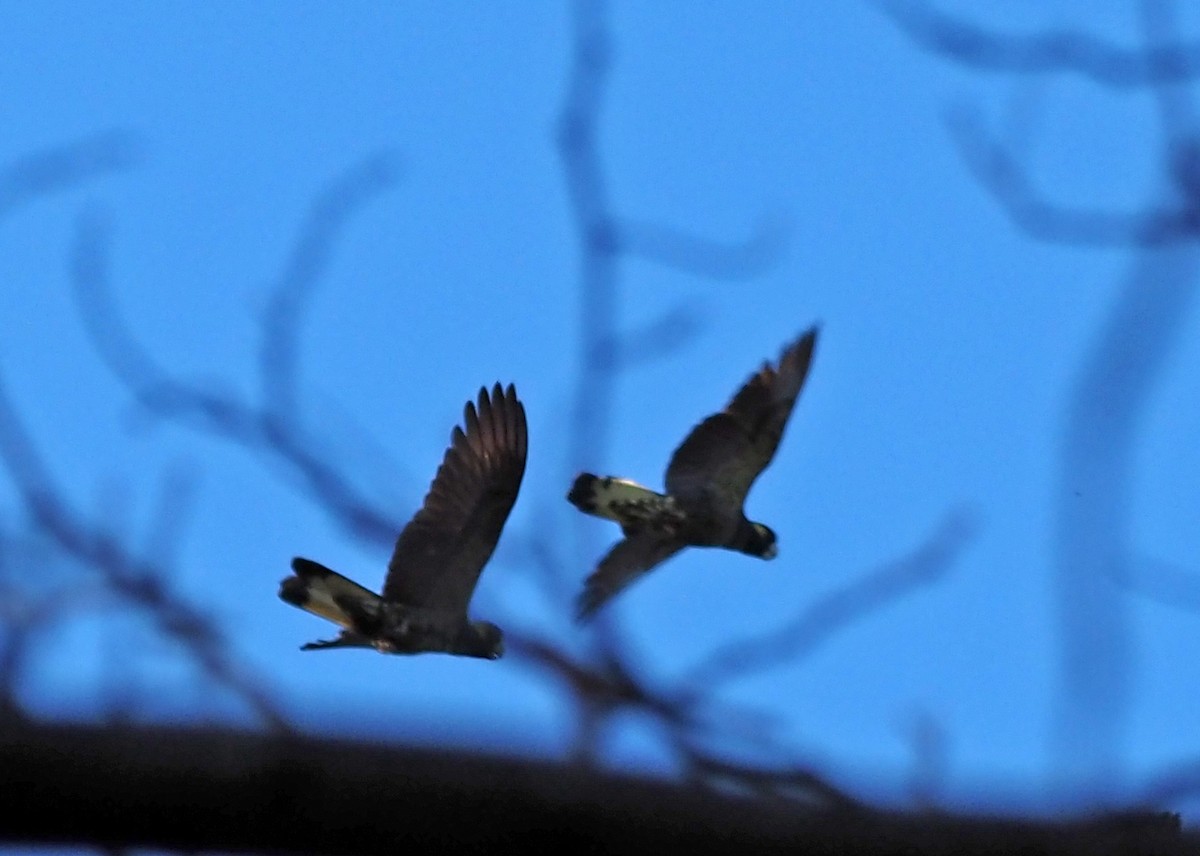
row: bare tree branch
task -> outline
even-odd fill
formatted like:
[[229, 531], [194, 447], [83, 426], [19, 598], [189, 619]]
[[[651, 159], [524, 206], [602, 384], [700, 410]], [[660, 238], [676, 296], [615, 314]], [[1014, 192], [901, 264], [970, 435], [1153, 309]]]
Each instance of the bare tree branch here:
[[581, 245], [581, 369], [574, 409], [572, 467], [602, 465], [608, 454], [608, 421], [614, 412], [615, 367], [626, 364], [622, 349], [625, 345], [617, 331], [618, 281], [616, 264], [621, 256], [644, 258], [710, 280], [742, 279], [760, 274], [778, 259], [785, 231], [782, 222], [766, 221], [751, 239], [739, 244], [724, 244], [664, 225], [616, 215], [605, 178], [597, 141], [597, 129], [612, 56], [611, 36], [607, 28], [607, 4], [601, 0], [575, 0], [571, 7], [574, 33], [572, 68], [558, 126], [558, 148]]
[[1014, 74], [1040, 74], [1075, 73], [1112, 88], [1142, 88], [1167, 83], [1183, 83], [1200, 77], [1200, 42], [1169, 43], [1136, 48], [1120, 48], [1081, 32], [1062, 31], [1026, 36], [1003, 34], [986, 29], [969, 20], [942, 12], [930, 3], [913, 0], [876, 0], [876, 6], [893, 20], [913, 42], [928, 52], [981, 71]]
[[178, 466], [167, 470], [162, 479], [155, 512], [149, 529], [144, 552], [147, 561], [160, 567], [175, 567], [178, 557], [177, 552], [182, 544], [184, 524], [196, 499], [195, 486], [190, 472]]
[[109, 131], [73, 143], [37, 151], [10, 164], [0, 174], [0, 219], [37, 198], [72, 188], [103, 175], [128, 169], [137, 162], [136, 146], [131, 135], [122, 131]]
[[1109, 780], [1122, 747], [1134, 669], [1131, 619], [1118, 591], [1119, 582], [1132, 579], [1134, 572], [1127, 566], [1132, 526], [1130, 502], [1142, 421], [1173, 347], [1183, 334], [1200, 280], [1200, 246], [1192, 243], [1139, 253], [1108, 319], [1099, 334], [1070, 393], [1066, 427], [1062, 437], [1056, 501], [1058, 516], [1054, 540], [1055, 587], [1061, 624], [1060, 674], [1064, 687], [1055, 729], [1060, 764], [1074, 769], [1085, 763], [1096, 787]]
[[[510, 555], [515, 555], [512, 564], [523, 569], [533, 580], [539, 593], [543, 595], [551, 607], [557, 609], [569, 601], [575, 593], [578, 581], [571, 578], [567, 570], [571, 566], [563, 557], [564, 548], [558, 527], [538, 526], [521, 531], [513, 528], [511, 532], [506, 529], [505, 539]], [[555, 515], [562, 513], [561, 497], [551, 493], [552, 503], [539, 498], [533, 518], [542, 521], [555, 519]], [[563, 619], [570, 620], [564, 610]]]
[[1200, 210], [1191, 199], [1185, 204], [1168, 205], [1158, 202], [1145, 210], [1125, 213], [1100, 211], [1069, 207], [1047, 201], [1033, 188], [1022, 166], [997, 143], [988, 140], [978, 116], [958, 110], [950, 116], [948, 123], [954, 139], [973, 176], [1001, 205], [1016, 225], [1032, 237], [1044, 241], [1091, 246], [1152, 246], [1194, 238], [1200, 228]]
[[[532, 665], [542, 669], [562, 681], [580, 707], [581, 736], [576, 745], [576, 759], [591, 766], [595, 761], [593, 743], [602, 724], [620, 712], [631, 711], [646, 715], [661, 725], [683, 766], [688, 783], [717, 791], [733, 787], [742, 793], [767, 794], [823, 807], [864, 808], [863, 804], [812, 771], [798, 767], [765, 768], [755, 763], [721, 759], [704, 748], [704, 741], [715, 734], [727, 740], [735, 733], [729, 711], [723, 711], [717, 723], [703, 711], [713, 706], [713, 699], [706, 694], [674, 692], [655, 688], [652, 683], [632, 671], [627, 660], [602, 650], [585, 659], [574, 657], [549, 641], [509, 630], [510, 647]], [[779, 758], [778, 748], [772, 747], [772, 755]]]
[[370, 200], [395, 184], [397, 173], [391, 154], [383, 153], [371, 157], [356, 166], [323, 191], [311, 207], [294, 247], [268, 303], [262, 326], [260, 365], [264, 412], [282, 417], [301, 414], [296, 389], [299, 379], [299, 351], [302, 316], [320, 280], [325, 274], [332, 254], [351, 216], [359, 212]]
[[1150, 556], [1130, 557], [1124, 564], [1128, 577], [1118, 581], [1131, 591], [1160, 604], [1186, 611], [1200, 613], [1200, 575], [1189, 569], [1174, 563]]
[[268, 454], [283, 465], [348, 533], [378, 545], [391, 545], [398, 527], [393, 515], [379, 513], [347, 477], [327, 460], [329, 453], [305, 430], [302, 411], [278, 408], [294, 404], [297, 367], [295, 349], [303, 308], [334, 240], [353, 207], [360, 204], [392, 178], [385, 158], [375, 157], [355, 169], [320, 197], [309, 217], [297, 247], [271, 301], [273, 312], [262, 321], [261, 383], [265, 401], [257, 404], [228, 393], [207, 390], [201, 384], [175, 379], [143, 349], [116, 310], [108, 281], [107, 230], [95, 217], [86, 218], [80, 226], [73, 266], [74, 293], [87, 330], [103, 361], [151, 413], [224, 438], [247, 449]]
[[149, 564], [127, 552], [124, 546], [102, 529], [93, 529], [68, 507], [17, 413], [0, 379], [0, 458], [35, 523], [58, 545], [77, 560], [97, 570], [113, 593], [144, 610], [155, 622], [160, 631], [186, 649], [209, 678], [241, 697], [262, 720], [277, 730], [289, 727], [261, 676], [253, 675], [230, 657], [216, 627], [208, 617], [166, 587], [166, 569]]
[[787, 223], [781, 218], [765, 219], [749, 239], [738, 243], [724, 243], [690, 234], [669, 226], [622, 217], [615, 227], [616, 246], [623, 254], [653, 262], [712, 281], [744, 280], [760, 276], [776, 265], [785, 245], [788, 230]]
[[823, 810], [866, 811], [868, 807], [811, 770], [802, 767], [786, 766], [771, 767], [732, 762], [698, 750], [689, 751], [685, 748], [681, 753], [685, 759], [687, 782], [712, 792], [728, 792], [752, 796], [760, 800], [783, 801]]
[[[1136, 455], [1148, 406], [1177, 343], [1181, 340], [1200, 285], [1200, 243], [1190, 242], [1141, 251], [1135, 256], [1120, 293], [1070, 392], [1062, 443], [1056, 500], [1057, 512], [1054, 547], [1056, 604], [1061, 628], [1059, 674], [1062, 687], [1054, 718], [1054, 747], [1059, 770], [1101, 795], [1111, 792], [1113, 778], [1120, 775], [1133, 699], [1133, 683], [1136, 666], [1133, 620], [1118, 590], [1119, 581], [1131, 579], [1132, 502]], [[1194, 112], [1181, 92], [1158, 94], [1164, 123]], [[1147, 11], [1149, 38], [1162, 34], [1155, 29], [1167, 23]], [[1166, 125], [1168, 140], [1192, 131]], [[1189, 190], [1177, 181], [1170, 193], [1185, 195]], [[1195, 208], [1200, 197], [1189, 196], [1186, 202]]]
[[723, 646], [692, 668], [685, 679], [686, 685], [710, 691], [719, 684], [746, 677], [760, 671], [799, 661], [827, 639], [918, 587], [938, 581], [949, 571], [973, 535], [975, 523], [962, 512], [948, 516], [928, 540], [909, 556], [888, 563], [863, 579], [835, 591], [805, 608], [798, 616], [779, 629], [752, 639], [736, 641]]
[[1166, 769], [1148, 777], [1148, 782], [1138, 790], [1138, 802], [1147, 806], [1176, 806], [1200, 796], [1200, 760], [1192, 760], [1169, 764]]
[[609, 414], [614, 410], [611, 372], [597, 368], [594, 356], [602, 352], [602, 342], [616, 326], [616, 303], [614, 258], [616, 251], [607, 186], [602, 172], [596, 137], [601, 102], [611, 59], [611, 39], [605, 23], [606, 5], [602, 0], [576, 0], [571, 6], [573, 33], [572, 66], [565, 100], [559, 117], [558, 148], [566, 179], [566, 184], [581, 242], [581, 304], [580, 309], [581, 361], [572, 428], [574, 451], [568, 456], [573, 465], [590, 457], [603, 459], [608, 446], [604, 420], [593, 418], [595, 414]]
[[620, 709], [634, 708], [648, 712], [669, 723], [684, 724], [689, 715], [687, 711], [664, 696], [659, 695], [645, 682], [634, 676], [624, 661], [603, 651], [587, 661], [573, 657], [557, 645], [532, 635], [523, 635], [509, 631], [510, 649], [519, 653], [532, 664], [541, 667], [564, 682], [576, 700], [602, 715], [607, 715]]
[[938, 806], [947, 775], [948, 763], [948, 741], [945, 729], [932, 715], [925, 711], [920, 711], [909, 724], [908, 733], [914, 757], [914, 761], [909, 786], [912, 804], [919, 810], [932, 811]]
[[597, 341], [598, 352], [591, 356], [596, 365], [612, 372], [619, 372], [677, 352], [697, 337], [704, 324], [704, 317], [689, 303], [677, 305], [642, 328], [615, 334], [610, 338]]
[[16, 582], [21, 575], [28, 576], [34, 567], [7, 568], [14, 561], [4, 545], [3, 563], [6, 567], [0, 582], [0, 637], [0, 720], [12, 718], [26, 719], [25, 708], [19, 697], [19, 689], [23, 683], [38, 644], [59, 623], [90, 608], [95, 609], [109, 605], [99, 588], [78, 585], [49, 587], [44, 591], [35, 592]]
[[1195, 301], [1200, 272], [1200, 249], [1194, 240], [1200, 220], [1200, 146], [1197, 142], [1196, 113], [1186, 86], [1200, 69], [1200, 46], [1179, 43], [1170, 3], [1146, 3], [1142, 5], [1145, 49], [1126, 52], [1080, 36], [1059, 34], [1024, 40], [995, 35], [931, 11], [929, 5], [891, 1], [883, 7], [922, 46], [972, 67], [1028, 74], [1075, 69], [1108, 86], [1137, 86], [1155, 97], [1167, 142], [1165, 168], [1168, 186], [1142, 211], [1122, 215], [1071, 209], [1043, 202], [1013, 159], [995, 144], [983, 143], [976, 126], [959, 123], [959, 142], [977, 178], [999, 201], [1016, 224], [1032, 236], [1052, 241], [1130, 246], [1139, 249], [1120, 294], [1070, 393], [1055, 496], [1054, 587], [1060, 631], [1059, 668], [1060, 693], [1052, 726], [1057, 773], [1090, 790], [1093, 798], [1108, 794], [1121, 773], [1135, 666], [1133, 628], [1121, 586], [1138, 585], [1137, 568], [1131, 565], [1131, 503], [1134, 460], [1144, 414]]
[[[878, 0], [878, 5], [922, 48], [945, 56], [967, 66], [1011, 73], [1040, 74], [1065, 70], [1079, 71], [1111, 86], [1136, 86], [1159, 96], [1167, 129], [1180, 128], [1187, 112], [1169, 84], [1192, 80], [1200, 70], [1200, 44], [1125, 51], [1079, 34], [1058, 33], [1021, 39], [991, 33], [962, 19], [938, 13], [930, 4], [908, 0]], [[1145, 210], [1125, 212], [1095, 210], [1052, 203], [1034, 188], [1023, 166], [1006, 148], [989, 137], [976, 111], [959, 110], [949, 114], [948, 125], [964, 159], [977, 181], [994, 196], [1017, 226], [1039, 240], [1091, 246], [1154, 246], [1194, 238], [1200, 228], [1200, 173], [1196, 143], [1190, 138], [1174, 140], [1168, 174], [1180, 194], [1168, 202], [1157, 200]], [[1171, 39], [1170, 10], [1161, 4], [1147, 6], [1144, 15], [1150, 39]]]

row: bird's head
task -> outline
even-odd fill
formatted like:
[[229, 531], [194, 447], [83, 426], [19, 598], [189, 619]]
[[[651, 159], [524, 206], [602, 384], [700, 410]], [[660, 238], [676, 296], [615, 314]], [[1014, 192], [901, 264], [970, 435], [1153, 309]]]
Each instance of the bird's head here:
[[471, 621], [460, 638], [456, 653], [463, 655], [495, 660], [503, 656], [504, 652], [503, 633], [497, 625], [487, 621]]
[[749, 532], [741, 551], [764, 559], [774, 559], [778, 554], [776, 534], [772, 529], [764, 524], [753, 522], [750, 526]]

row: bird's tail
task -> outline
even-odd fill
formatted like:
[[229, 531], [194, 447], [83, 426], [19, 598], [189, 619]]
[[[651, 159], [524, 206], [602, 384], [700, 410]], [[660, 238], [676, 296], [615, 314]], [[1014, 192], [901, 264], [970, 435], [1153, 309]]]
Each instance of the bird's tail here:
[[372, 611], [380, 601], [380, 596], [319, 563], [297, 556], [292, 561], [293, 575], [282, 580], [278, 594], [282, 600], [299, 608], [326, 619], [350, 630], [359, 629], [363, 615]]
[[600, 477], [586, 472], [578, 476], [567, 496], [568, 501], [585, 513], [627, 525], [642, 518], [658, 517], [675, 507], [671, 498], [629, 480], [610, 476]]

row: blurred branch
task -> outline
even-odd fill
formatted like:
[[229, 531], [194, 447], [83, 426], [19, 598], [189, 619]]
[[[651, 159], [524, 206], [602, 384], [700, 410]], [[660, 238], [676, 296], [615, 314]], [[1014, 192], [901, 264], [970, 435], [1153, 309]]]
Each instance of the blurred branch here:
[[[512, 565], [521, 569], [531, 577], [537, 590], [554, 609], [569, 601], [576, 591], [577, 581], [570, 578], [566, 571], [569, 565], [562, 556], [564, 548], [560, 532], [556, 527], [544, 526], [535, 526], [522, 531], [512, 527], [503, 534], [513, 559]], [[561, 497], [553, 494], [549, 497], [538, 498], [533, 516], [535, 520], [552, 520], [556, 514], [561, 514]]]
[[[1031, 236], [1045, 241], [1094, 246], [1150, 246], [1194, 238], [1200, 228], [1200, 173], [1196, 143], [1189, 139], [1174, 141], [1168, 174], [1180, 197], [1165, 203], [1160, 200], [1142, 211], [1114, 212], [1067, 206], [1049, 201], [1033, 187], [1024, 167], [1012, 153], [988, 135], [976, 111], [957, 110], [947, 119], [951, 133], [975, 179], [1000, 203], [1014, 223]], [[878, 5], [920, 48], [951, 59], [969, 68], [1018, 74], [1043, 74], [1074, 70], [1107, 85], [1143, 88], [1168, 101], [1169, 84], [1186, 82], [1200, 75], [1200, 43], [1167, 45], [1134, 50], [1123, 50], [1082, 34], [1061, 32], [1025, 38], [995, 34], [966, 20], [941, 13], [930, 4], [911, 0], [879, 0]], [[1149, 40], [1171, 41], [1171, 13], [1167, 5], [1146, 3], [1143, 10]], [[1163, 105], [1165, 119], [1181, 122], [1184, 113], [1178, 98]]]
[[[1175, 348], [1182, 339], [1200, 284], [1200, 244], [1191, 240], [1142, 250], [1135, 255], [1117, 297], [1070, 390], [1057, 477], [1057, 517], [1054, 538], [1054, 583], [1060, 627], [1059, 674], [1061, 688], [1054, 715], [1054, 746], [1058, 768], [1102, 797], [1110, 793], [1122, 770], [1133, 700], [1136, 649], [1132, 618], [1118, 586], [1134, 577], [1130, 565], [1135, 465], [1146, 413]], [[1184, 87], [1162, 85], [1155, 90], [1170, 154], [1173, 180], [1165, 199], [1181, 199], [1197, 218], [1200, 204], [1193, 166], [1197, 158], [1194, 129], [1173, 125], [1195, 115]], [[1145, 5], [1146, 39], [1161, 38], [1172, 25], [1167, 4]]]
[[[621, 345], [617, 340], [617, 229], [599, 152], [597, 137], [601, 106], [611, 64], [612, 40], [608, 27], [608, 4], [602, 0], [574, 0], [569, 7], [573, 32], [571, 63], [565, 98], [558, 118], [557, 143], [568, 195], [580, 241], [580, 360], [571, 415], [568, 466], [561, 485], [569, 485], [574, 472], [587, 466], [603, 466], [608, 457], [611, 419], [615, 411], [615, 373], [612, 366], [620, 360]], [[620, 643], [612, 616], [603, 616], [590, 628], [599, 658], [617, 661]], [[576, 554], [581, 564], [590, 562], [598, 549], [584, 520], [573, 514]], [[578, 756], [591, 759], [596, 753], [594, 722], [586, 719], [580, 731]], [[590, 718], [597, 707], [586, 701], [580, 705]]]
[[615, 373], [680, 351], [685, 345], [696, 338], [704, 325], [704, 317], [690, 304], [679, 304], [641, 328], [616, 334], [610, 338], [597, 341], [598, 352], [591, 356], [595, 364]]
[[[127, 169], [137, 160], [131, 135], [120, 131], [110, 131], [64, 145], [39, 150], [9, 163], [0, 173], [0, 220], [45, 196], [71, 189], [106, 174]], [[12, 566], [18, 559], [11, 551], [12, 539], [5, 533], [0, 539], [0, 558], [4, 572], [0, 582], [0, 601], [3, 605], [0, 622], [5, 637], [0, 659], [0, 711], [6, 716], [24, 716], [17, 697], [17, 688], [36, 635], [79, 606], [79, 602], [92, 594], [57, 590], [35, 593], [13, 581], [20, 579], [30, 579], [36, 571], [28, 566], [18, 570]], [[24, 477], [36, 479], [42, 474], [37, 460], [14, 460], [10, 454], [7, 459]]]
[[[744, 243], [723, 243], [688, 233], [673, 227], [618, 215], [608, 192], [597, 140], [601, 108], [611, 64], [612, 38], [607, 26], [607, 4], [600, 0], [575, 0], [571, 7], [574, 37], [571, 71], [559, 120], [557, 141], [569, 198], [581, 244], [581, 368], [574, 409], [573, 448], [569, 456], [572, 468], [602, 466], [608, 456], [609, 422], [614, 412], [615, 368], [630, 363], [624, 349], [644, 350], [641, 336], [628, 342], [617, 332], [618, 282], [616, 263], [622, 256], [642, 258], [710, 280], [741, 279], [758, 275], [778, 260], [785, 232], [782, 221], [767, 221]], [[694, 331], [684, 326], [670, 347], [682, 347]], [[664, 344], [655, 353], [668, 349]]]
[[975, 175], [1027, 234], [1047, 241], [1140, 247], [1119, 296], [1070, 391], [1055, 496], [1054, 583], [1060, 634], [1058, 674], [1060, 685], [1053, 726], [1057, 772], [1092, 790], [1090, 798], [1105, 798], [1119, 779], [1131, 706], [1135, 651], [1132, 622], [1119, 587], [1141, 582], [1129, 560], [1134, 458], [1147, 405], [1195, 301], [1200, 264], [1200, 249], [1194, 239], [1200, 225], [1200, 144], [1196, 137], [1196, 114], [1186, 85], [1200, 72], [1200, 46], [1179, 42], [1171, 3], [1144, 1], [1141, 8], [1146, 49], [1125, 51], [1079, 35], [1058, 33], [1028, 40], [999, 36], [932, 11], [927, 4], [890, 1], [882, 6], [919, 45], [970, 67], [1024, 74], [1074, 70], [1108, 86], [1140, 87], [1156, 98], [1165, 138], [1167, 187], [1142, 211], [1118, 215], [1047, 204], [1032, 190], [1024, 172], [1002, 148], [986, 141], [977, 122], [957, 121], [956, 137]]
[[299, 342], [304, 313], [319, 281], [326, 273], [332, 253], [350, 218], [375, 197], [396, 184], [397, 170], [390, 154], [376, 154], [358, 164], [320, 193], [308, 212], [295, 245], [268, 303], [264, 316], [260, 360], [260, 379], [264, 401], [263, 410], [279, 417], [294, 417], [301, 412], [295, 392], [299, 379]]
[[1200, 576], [1191, 570], [1174, 563], [1148, 556], [1131, 558], [1127, 563], [1127, 577], [1119, 581], [1132, 592], [1163, 605], [1186, 611], [1200, 613]]
[[925, 711], [920, 711], [913, 719], [906, 730], [914, 760], [908, 788], [912, 804], [920, 810], [931, 811], [938, 806], [947, 775], [948, 765], [948, 739], [944, 728], [935, 717]]
[[42, 149], [10, 163], [0, 174], [0, 220], [14, 210], [41, 197], [72, 188], [109, 173], [125, 170], [135, 164], [138, 158], [132, 134], [113, 130], [58, 147]]
[[[625, 709], [646, 714], [664, 726], [691, 782], [715, 788], [733, 785], [745, 792], [794, 799], [825, 806], [862, 807], [860, 802], [811, 770], [801, 767], [774, 768], [717, 758], [703, 747], [705, 737], [712, 736], [714, 717], [704, 714], [714, 706], [720, 684], [800, 659], [824, 641], [918, 587], [936, 582], [948, 572], [975, 531], [975, 522], [962, 512], [948, 515], [934, 534], [909, 557], [887, 564], [873, 574], [818, 601], [783, 628], [765, 636], [724, 646], [688, 672], [677, 689], [658, 688], [631, 669], [629, 660], [614, 648], [599, 647], [586, 657], [576, 657], [559, 646], [508, 627], [509, 650], [561, 680], [581, 707], [581, 737], [595, 739], [601, 724]], [[720, 714], [715, 732], [728, 739], [733, 733], [731, 713]], [[581, 760], [592, 760], [593, 747], [582, 741], [576, 753]]]
[[510, 649], [562, 681], [576, 700], [602, 717], [622, 709], [636, 709], [647, 712], [670, 724], [683, 725], [690, 716], [684, 708], [653, 691], [648, 685], [635, 677], [625, 662], [604, 651], [586, 660], [574, 657], [555, 643], [532, 635], [521, 634], [510, 629], [505, 635]]
[[[597, 135], [601, 103], [607, 82], [612, 50], [611, 37], [607, 27], [607, 4], [600, 0], [576, 0], [570, 5], [573, 31], [572, 59], [566, 95], [559, 117], [557, 144], [581, 247], [580, 272], [580, 360], [571, 427], [572, 447], [568, 454], [569, 468], [578, 469], [586, 460], [599, 467], [607, 460], [610, 434], [608, 422], [614, 411], [615, 377], [610, 367], [620, 349], [614, 333], [617, 328], [616, 257], [618, 250], [612, 208], [598, 150]], [[590, 556], [595, 550], [586, 548], [586, 529], [578, 519], [574, 520], [580, 556]]]
[[743, 280], [761, 276], [777, 263], [785, 245], [789, 225], [781, 218], [764, 219], [753, 234], [744, 242], [720, 242], [691, 234], [663, 224], [622, 218], [616, 229], [616, 245], [623, 254], [649, 261], [708, 280], [717, 281]]
[[[160, 632], [186, 649], [209, 679], [235, 693], [267, 724], [280, 731], [288, 726], [269, 695], [260, 676], [251, 675], [231, 657], [211, 620], [166, 587], [167, 567], [138, 558], [102, 526], [88, 523], [68, 505], [65, 493], [57, 486], [19, 415], [0, 376], [0, 458], [21, 501], [36, 526], [63, 551], [99, 573], [109, 591], [150, 615]], [[99, 175], [128, 167], [134, 160], [130, 136], [121, 132], [109, 132], [77, 143], [38, 152], [14, 162], [0, 174], [0, 216], [51, 192], [67, 189]], [[3, 676], [7, 704], [15, 705], [15, 682], [32, 634], [82, 599], [77, 589], [74, 594], [54, 592], [39, 595], [28, 592], [8, 593], [9, 612], [5, 617], [9, 636], [4, 655]], [[84, 588], [82, 598], [89, 599], [91, 590]]]
[[595, 762], [593, 741], [602, 725], [616, 714], [628, 711], [647, 715], [663, 727], [691, 785], [713, 790], [734, 789], [740, 793], [794, 800], [813, 806], [862, 809], [866, 806], [812, 771], [798, 767], [772, 768], [720, 758], [703, 748], [703, 739], [715, 731], [727, 739], [734, 730], [725, 714], [715, 729], [699, 708], [713, 703], [706, 695], [676, 693], [655, 689], [651, 683], [633, 674], [627, 661], [602, 649], [588, 659], [576, 658], [551, 642], [510, 630], [506, 631], [509, 648], [531, 664], [543, 669], [563, 683], [580, 707], [581, 739], [577, 741], [576, 759], [588, 765]]
[[391, 546], [397, 530], [394, 516], [377, 512], [345, 474], [327, 460], [328, 454], [306, 430], [304, 416], [296, 401], [299, 331], [307, 301], [349, 216], [394, 179], [388, 159], [380, 154], [355, 167], [319, 196], [305, 222], [301, 236], [279, 280], [261, 324], [260, 379], [263, 401], [255, 402], [173, 377], [143, 349], [116, 309], [108, 276], [108, 230], [98, 218], [92, 216], [81, 221], [73, 263], [74, 293], [87, 330], [102, 360], [152, 414], [234, 442], [248, 450], [266, 453], [285, 466], [332, 517], [351, 534], [376, 544]]
[[[58, 587], [42, 592], [32, 592], [27, 587], [13, 583], [14, 574], [6, 573], [0, 583], [0, 634], [3, 638], [0, 654], [0, 719], [26, 719], [24, 707], [20, 702], [18, 690], [39, 637], [68, 616], [79, 612], [82, 607], [99, 605], [103, 600], [102, 593], [78, 586]], [[4, 563], [9, 565], [9, 557], [5, 555]], [[23, 568], [24, 573], [29, 573], [32, 568]]]
[[1150, 777], [1147, 783], [1139, 789], [1139, 803], [1148, 806], [1177, 806], [1200, 796], [1200, 760], [1173, 763], [1166, 769]]
[[149, 562], [164, 567], [173, 566], [177, 559], [177, 552], [181, 544], [184, 524], [195, 502], [195, 487], [191, 475], [180, 467], [175, 467], [168, 470], [163, 476], [154, 514], [149, 528], [147, 541], [143, 552]]
[[761, 800], [786, 801], [793, 805], [800, 804], [823, 810], [835, 810], [847, 812], [866, 812], [869, 808], [813, 771], [800, 767], [786, 767], [753, 766], [723, 759], [693, 748], [690, 752], [686, 748], [682, 753], [685, 763], [687, 781], [693, 785], [714, 792], [732, 791], [737, 794], [752, 796]]
[[925, 543], [907, 557], [887, 563], [871, 574], [814, 602], [781, 628], [753, 639], [739, 640], [721, 647], [690, 670], [684, 681], [687, 685], [710, 693], [719, 684], [747, 677], [757, 672], [800, 660], [829, 638], [919, 587], [937, 582], [949, 571], [974, 533], [975, 523], [962, 512], [948, 515]]
[[1183, 83], [1200, 77], [1200, 42], [1167, 43], [1138, 48], [1120, 48], [1081, 32], [1059, 31], [1027, 36], [1004, 34], [987, 29], [967, 19], [942, 12], [934, 4], [915, 0], [876, 0], [876, 4], [913, 42], [926, 51], [979, 71], [1015, 74], [1042, 74], [1075, 73], [1112, 88], [1137, 88], [1169, 83]]
[[1033, 188], [1024, 168], [999, 144], [988, 139], [977, 114], [959, 110], [949, 117], [948, 125], [963, 157], [973, 176], [1001, 205], [1014, 223], [1033, 238], [1060, 243], [1097, 246], [1151, 246], [1195, 237], [1200, 227], [1200, 212], [1192, 198], [1185, 204], [1167, 205], [1160, 202], [1140, 212], [1109, 212], [1069, 207], [1047, 201]]
[[166, 587], [167, 570], [137, 558], [103, 529], [93, 528], [72, 511], [51, 476], [0, 380], [0, 458], [27, 510], [40, 529], [77, 560], [97, 570], [110, 590], [127, 602], [144, 610], [155, 622], [160, 631], [186, 649], [207, 676], [241, 697], [261, 719], [276, 729], [287, 729], [287, 723], [272, 699], [261, 676], [251, 675], [228, 654], [223, 639], [209, 618]]

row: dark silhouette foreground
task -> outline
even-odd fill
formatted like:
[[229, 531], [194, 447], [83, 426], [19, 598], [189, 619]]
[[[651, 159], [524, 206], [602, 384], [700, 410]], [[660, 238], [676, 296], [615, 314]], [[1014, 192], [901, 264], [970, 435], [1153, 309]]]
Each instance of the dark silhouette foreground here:
[[17, 724], [0, 737], [0, 762], [5, 776], [5, 811], [0, 814], [0, 841], [90, 845], [102, 847], [148, 846], [182, 850], [343, 854], [468, 851], [564, 846], [588, 852], [639, 854], [730, 852], [973, 854], [977, 853], [1200, 854], [1200, 836], [1180, 832], [1176, 816], [1150, 813], [1065, 822], [811, 809], [797, 802], [724, 797], [663, 782], [600, 774], [586, 768], [463, 753], [228, 731]]

